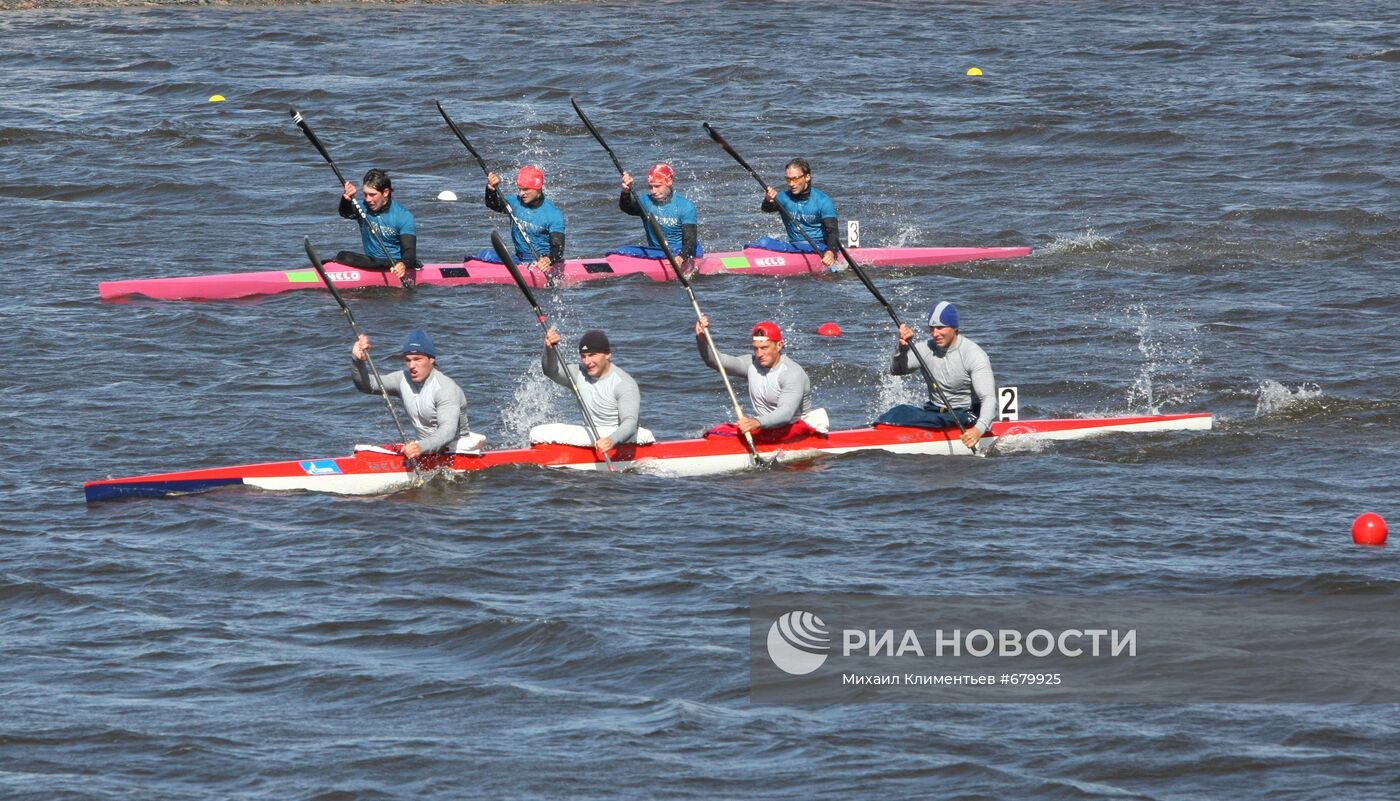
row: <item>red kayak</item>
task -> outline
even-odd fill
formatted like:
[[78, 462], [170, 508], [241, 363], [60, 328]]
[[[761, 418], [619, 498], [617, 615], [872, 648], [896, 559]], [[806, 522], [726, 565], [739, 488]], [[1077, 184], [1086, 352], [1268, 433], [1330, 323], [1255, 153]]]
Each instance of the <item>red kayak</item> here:
[[[402, 455], [380, 446], [361, 446], [350, 456], [265, 463], [91, 481], [83, 486], [88, 503], [131, 497], [156, 497], [186, 494], [239, 485], [268, 490], [301, 490], [353, 495], [381, 495], [413, 487], [420, 479]], [[787, 462], [811, 459], [821, 455], [873, 451], [933, 455], [968, 455], [956, 428], [938, 429], [882, 425], [756, 445], [763, 462]], [[695, 476], [743, 470], [752, 465], [752, 458], [736, 437], [709, 437], [641, 445], [621, 445], [609, 453], [614, 467], [681, 476]], [[1076, 440], [1113, 432], [1148, 432], [1210, 429], [1214, 418], [1208, 413], [1101, 418], [998, 421], [978, 446], [982, 451], [1008, 439]], [[419, 458], [419, 472], [425, 476], [438, 471], [457, 474], [513, 464], [600, 471], [608, 468], [591, 448], [559, 444], [538, 444], [530, 447], [465, 454], [436, 454]]]

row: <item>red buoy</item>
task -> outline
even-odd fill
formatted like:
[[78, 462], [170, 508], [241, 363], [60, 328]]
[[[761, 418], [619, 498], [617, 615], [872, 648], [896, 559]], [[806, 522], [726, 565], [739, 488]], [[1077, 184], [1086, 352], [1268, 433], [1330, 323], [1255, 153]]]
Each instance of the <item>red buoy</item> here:
[[1386, 541], [1388, 534], [1388, 528], [1384, 519], [1378, 514], [1368, 512], [1362, 514], [1355, 519], [1352, 528], [1353, 539], [1356, 544], [1367, 545], [1383, 545]]
[[823, 324], [818, 328], [817, 333], [821, 336], [833, 337], [842, 335], [842, 330], [839, 325], [834, 322], [828, 322]]

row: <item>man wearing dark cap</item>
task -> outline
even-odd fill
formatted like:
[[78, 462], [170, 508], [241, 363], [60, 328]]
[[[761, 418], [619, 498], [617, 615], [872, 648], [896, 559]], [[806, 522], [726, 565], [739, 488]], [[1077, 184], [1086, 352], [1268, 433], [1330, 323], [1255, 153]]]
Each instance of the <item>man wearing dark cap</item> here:
[[[469, 431], [466, 397], [460, 387], [448, 376], [436, 369], [436, 351], [431, 337], [424, 329], [416, 329], [407, 336], [402, 350], [405, 361], [404, 370], [383, 375], [383, 391], [401, 398], [419, 439], [402, 444], [402, 453], [412, 460], [423, 453], [469, 451], [480, 447], [486, 439]], [[377, 395], [381, 390], [379, 384], [367, 368], [368, 352], [372, 345], [367, 336], [361, 335], [352, 347], [352, 379], [359, 391]]]
[[915, 343], [916, 333], [906, 325], [901, 325], [897, 350], [892, 360], [891, 373], [897, 375], [919, 372], [919, 360], [910, 356], [911, 347], [919, 349], [935, 383], [941, 388], [951, 407], [944, 407], [932, 400], [922, 408], [903, 404], [885, 413], [876, 422], [918, 426], [952, 428], [960, 422], [965, 428], [960, 441], [972, 450], [997, 419], [995, 378], [987, 354], [976, 342], [961, 334], [958, 309], [946, 300], [932, 306], [928, 317], [929, 339]]
[[[597, 430], [598, 438], [594, 441], [581, 426], [549, 425], [553, 433], [547, 436], [532, 430], [531, 441], [562, 441], [577, 444], [572, 437], [583, 436], [582, 442], [604, 453], [623, 443], [650, 443], [656, 441], [649, 430], [639, 427], [640, 394], [637, 383], [626, 371], [612, 363], [610, 341], [602, 330], [588, 330], [579, 340], [579, 365], [563, 365], [556, 350], [561, 338], [553, 327], [547, 330], [543, 355], [543, 373], [561, 386], [569, 387], [571, 379]], [[572, 436], [559, 436], [558, 431], [563, 428], [573, 429]]]
[[804, 368], [783, 353], [785, 344], [781, 330], [776, 323], [765, 321], [756, 324], [751, 332], [753, 355], [751, 359], [719, 353], [720, 365], [714, 363], [703, 333], [709, 326], [708, 316], [701, 315], [695, 327], [697, 345], [702, 359], [711, 368], [733, 376], [746, 378], [754, 417], [742, 416], [736, 424], [724, 424], [708, 431], [706, 436], [749, 434], [757, 441], [774, 441], [826, 433], [826, 415], [823, 409], [811, 409], [811, 385]]

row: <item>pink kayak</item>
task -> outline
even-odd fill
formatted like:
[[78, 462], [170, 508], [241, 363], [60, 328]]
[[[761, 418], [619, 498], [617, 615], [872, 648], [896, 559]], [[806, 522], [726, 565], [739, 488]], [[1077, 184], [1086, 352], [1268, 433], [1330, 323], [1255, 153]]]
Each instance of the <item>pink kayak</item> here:
[[[303, 269], [101, 282], [98, 287], [102, 301], [114, 301], [138, 297], [159, 300], [217, 300], [276, 294], [295, 290], [324, 288], [314, 270], [309, 267]], [[913, 247], [909, 248], [850, 248], [851, 255], [864, 266], [913, 268], [979, 260], [1020, 258], [1030, 254], [1029, 247]], [[748, 248], [742, 251], [714, 253], [697, 260], [696, 271], [701, 274], [742, 273], [771, 276], [831, 273], [815, 255]], [[568, 284], [618, 276], [641, 275], [656, 281], [674, 280], [674, 274], [664, 260], [612, 254], [597, 259], [573, 259], [566, 261], [556, 283]], [[457, 264], [428, 264], [416, 274], [419, 285], [513, 284], [513, 280], [505, 265], [472, 259]], [[339, 290], [401, 286], [398, 280], [388, 273], [353, 268], [327, 261], [324, 268]], [[546, 276], [532, 269], [524, 273], [534, 286], [547, 286]]]

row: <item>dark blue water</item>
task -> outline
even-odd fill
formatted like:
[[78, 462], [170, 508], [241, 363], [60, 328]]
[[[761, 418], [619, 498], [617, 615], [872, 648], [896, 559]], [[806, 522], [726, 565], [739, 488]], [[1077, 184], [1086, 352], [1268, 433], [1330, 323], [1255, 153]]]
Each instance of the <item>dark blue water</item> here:
[[[1267, 799], [1393, 798], [1400, 779], [1394, 706], [1149, 705], [773, 707], [748, 702], [746, 598], [771, 591], [912, 594], [1326, 594], [1400, 591], [1393, 550], [1353, 547], [1348, 526], [1368, 509], [1400, 524], [1397, 247], [1400, 243], [1400, 14], [1392, 4], [834, 3], [719, 2], [20, 11], [0, 14], [0, 195], [6, 197], [9, 290], [0, 302], [5, 508], [0, 566], [0, 797], [22, 799], [834, 798]], [[568, 107], [574, 95], [633, 171], [669, 159], [700, 210], [704, 244], [723, 251], [775, 230], [752, 181], [700, 129], [709, 120], [771, 181], [799, 154], [870, 245], [1032, 245], [1032, 258], [879, 276], [884, 292], [910, 321], [940, 298], [961, 306], [965, 333], [989, 350], [1000, 383], [1020, 387], [1025, 417], [1211, 410], [1216, 430], [1008, 448], [988, 460], [864, 455], [708, 480], [503, 469], [380, 499], [243, 492], [85, 507], [80, 484], [95, 477], [346, 453], [353, 443], [393, 437], [385, 409], [348, 382], [349, 328], [327, 295], [308, 292], [238, 303], [99, 304], [98, 280], [302, 266], [303, 235], [329, 253], [357, 242], [353, 225], [335, 217], [336, 180], [286, 116], [298, 106], [352, 177], [380, 165], [418, 216], [425, 259], [445, 262], [482, 247], [499, 220], [479, 205], [481, 173], [435, 114], [440, 99], [497, 170], [539, 162], [569, 220], [569, 254], [590, 256], [641, 234], [616, 208], [616, 172]], [[531, 423], [571, 417], [569, 399], [537, 374], [539, 333], [524, 301], [508, 286], [357, 295], [351, 301], [360, 325], [389, 344], [419, 324], [436, 334], [443, 368], [468, 389], [473, 425], [500, 447], [521, 444]], [[777, 319], [838, 428], [860, 425], [918, 388], [882, 375], [894, 338], [888, 318], [854, 277], [781, 280], [724, 276], [696, 282], [722, 347], [740, 349], [754, 320]], [[693, 354], [690, 307], [678, 287], [623, 280], [542, 295], [566, 336], [602, 326], [643, 390], [644, 424], [670, 439], [726, 418], [724, 390]], [[844, 338], [815, 336], [824, 321], [840, 322]]]

